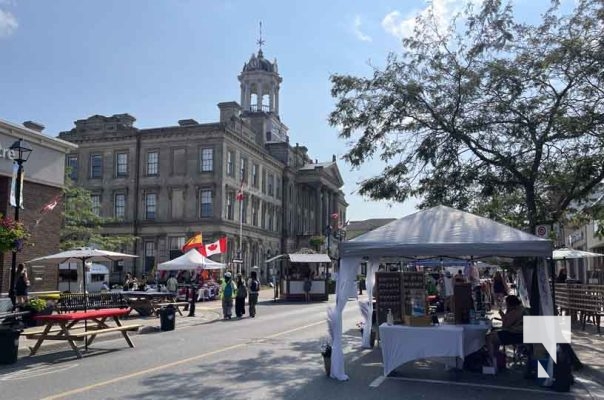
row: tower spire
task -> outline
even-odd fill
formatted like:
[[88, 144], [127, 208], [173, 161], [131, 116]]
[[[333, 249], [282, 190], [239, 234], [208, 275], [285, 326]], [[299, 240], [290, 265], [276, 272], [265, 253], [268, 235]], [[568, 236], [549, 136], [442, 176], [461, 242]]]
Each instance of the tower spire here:
[[262, 21], [260, 21], [259, 24], [259, 38], [257, 41], [257, 43], [259, 47], [258, 53], [260, 57], [262, 54], [262, 46], [263, 46], [265, 42], [262, 38]]

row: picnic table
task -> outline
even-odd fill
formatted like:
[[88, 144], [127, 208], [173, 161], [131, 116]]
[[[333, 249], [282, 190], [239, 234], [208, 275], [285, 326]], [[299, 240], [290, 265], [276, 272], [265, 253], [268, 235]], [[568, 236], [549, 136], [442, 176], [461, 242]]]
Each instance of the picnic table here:
[[141, 316], [150, 316], [152, 315], [159, 316], [159, 310], [163, 307], [170, 305], [174, 306], [177, 312], [182, 316], [183, 315], [179, 307], [188, 305], [188, 302], [180, 302], [176, 301], [175, 294], [168, 292], [132, 291], [122, 291], [122, 296], [126, 298], [130, 307], [136, 311]]
[[[91, 345], [95, 338], [99, 335], [116, 332], [120, 332], [130, 347], [134, 347], [132, 340], [128, 335], [128, 331], [138, 330], [142, 325], [138, 324], [122, 325], [119, 318], [126, 315], [131, 311], [128, 309], [101, 309], [99, 310], [93, 310], [61, 314], [41, 315], [33, 316], [34, 320], [44, 323], [43, 328], [34, 328], [24, 331], [24, 335], [29, 339], [37, 339], [36, 344], [31, 348], [30, 356], [34, 356], [45, 340], [66, 340], [79, 358], [83, 357], [75, 341], [85, 341], [86, 346]], [[106, 320], [113, 319], [115, 326], [110, 326]], [[85, 325], [81, 325], [82, 321]]]

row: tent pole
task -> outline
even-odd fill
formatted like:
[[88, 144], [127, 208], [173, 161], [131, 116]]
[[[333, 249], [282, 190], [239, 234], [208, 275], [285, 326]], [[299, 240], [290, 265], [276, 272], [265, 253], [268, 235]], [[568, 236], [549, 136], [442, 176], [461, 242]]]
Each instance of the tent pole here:
[[554, 316], [558, 315], [556, 304], [555, 287], [556, 282], [555, 277], [555, 263], [553, 259], [553, 258], [549, 260], [550, 264], [551, 284], [552, 297], [553, 313]]

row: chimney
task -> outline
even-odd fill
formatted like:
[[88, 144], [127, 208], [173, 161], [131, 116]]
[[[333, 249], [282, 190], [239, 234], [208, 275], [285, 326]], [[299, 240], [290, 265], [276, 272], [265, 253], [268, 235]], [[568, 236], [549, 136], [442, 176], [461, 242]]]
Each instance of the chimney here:
[[332, 162], [336, 162], [336, 156], [334, 153], [332, 156]]
[[223, 102], [218, 104], [220, 111], [220, 123], [226, 123], [230, 121], [232, 117], [239, 117], [241, 110], [241, 108], [238, 103], [234, 102]]
[[26, 121], [21, 125], [25, 126], [25, 127], [40, 133], [45, 129], [45, 126], [39, 123], [32, 121]]

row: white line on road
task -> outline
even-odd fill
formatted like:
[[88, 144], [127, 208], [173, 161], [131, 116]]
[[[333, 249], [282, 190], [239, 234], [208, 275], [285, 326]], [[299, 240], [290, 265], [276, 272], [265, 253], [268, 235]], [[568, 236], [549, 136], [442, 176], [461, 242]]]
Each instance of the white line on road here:
[[371, 382], [369, 386], [375, 388], [379, 387], [384, 381], [387, 378], [384, 376], [380, 376], [377, 378], [372, 382]]

